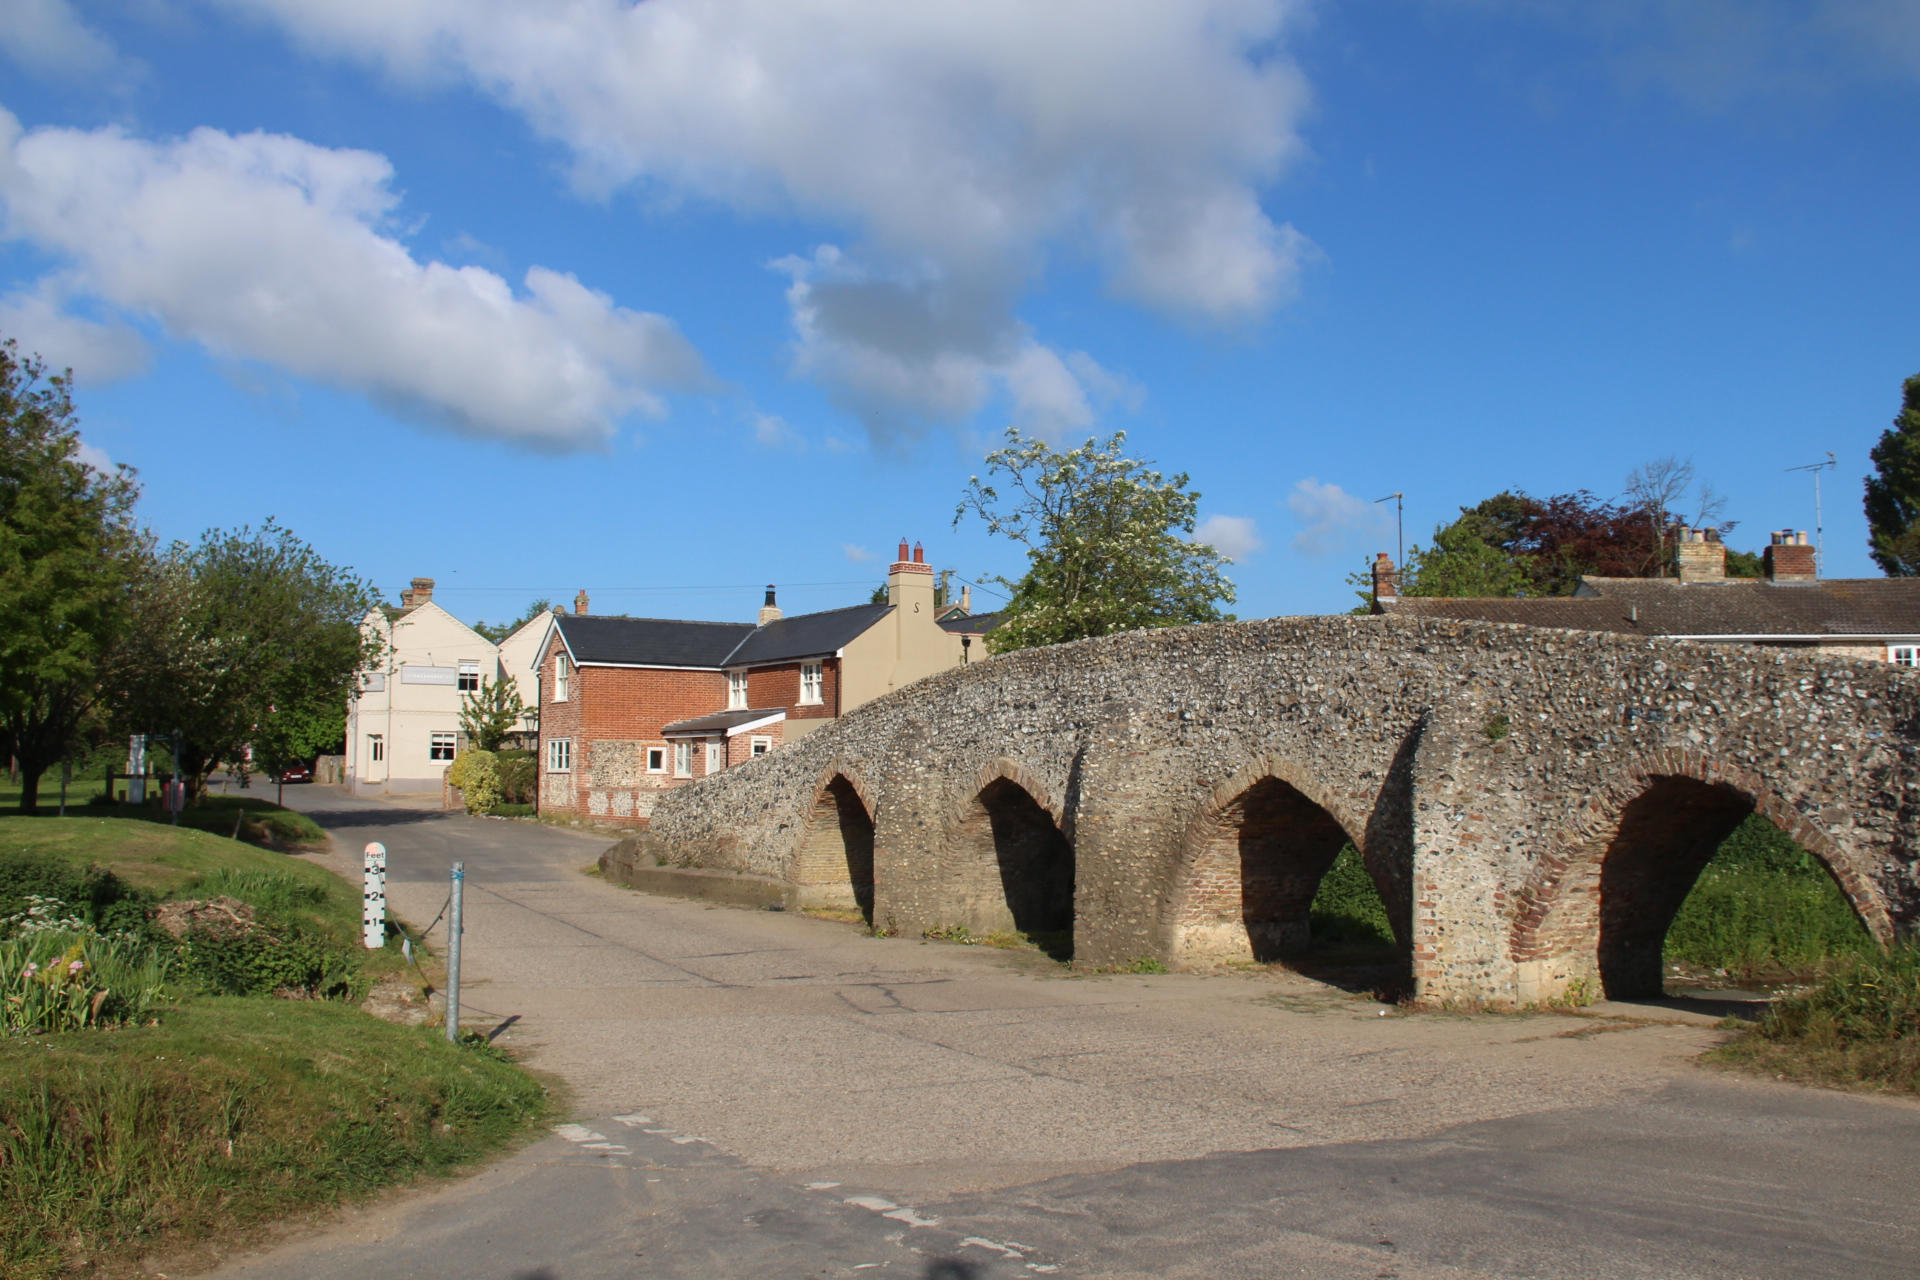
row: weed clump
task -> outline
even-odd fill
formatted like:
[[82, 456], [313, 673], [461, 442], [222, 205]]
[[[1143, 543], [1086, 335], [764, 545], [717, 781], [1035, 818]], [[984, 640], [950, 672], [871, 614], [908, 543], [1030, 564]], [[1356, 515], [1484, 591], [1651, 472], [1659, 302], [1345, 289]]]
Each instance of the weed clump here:
[[1920, 947], [1905, 944], [1889, 951], [1847, 956], [1830, 966], [1809, 989], [1783, 998], [1753, 1027], [1709, 1056], [1716, 1060], [1810, 1082], [1869, 1087], [1920, 1094]]

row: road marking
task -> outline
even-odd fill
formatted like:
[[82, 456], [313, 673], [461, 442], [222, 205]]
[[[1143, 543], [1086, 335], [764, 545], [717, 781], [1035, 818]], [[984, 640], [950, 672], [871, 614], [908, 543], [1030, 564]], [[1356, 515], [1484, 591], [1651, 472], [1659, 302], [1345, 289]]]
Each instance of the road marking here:
[[805, 1189], [817, 1191], [832, 1189], [840, 1186], [842, 1184], [835, 1182], [816, 1182], [807, 1184]]
[[900, 1207], [891, 1202], [874, 1196], [852, 1196], [844, 1199], [844, 1203], [876, 1212], [882, 1212], [894, 1210]]
[[710, 1140], [696, 1136], [678, 1136], [670, 1138], [670, 1141], [676, 1144], [683, 1145], [694, 1143], [710, 1144]]

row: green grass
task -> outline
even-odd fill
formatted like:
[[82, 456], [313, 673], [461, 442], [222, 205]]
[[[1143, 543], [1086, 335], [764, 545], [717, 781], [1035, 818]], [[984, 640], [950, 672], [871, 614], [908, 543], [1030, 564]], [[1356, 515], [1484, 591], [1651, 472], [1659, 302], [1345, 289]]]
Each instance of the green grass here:
[[[118, 988], [146, 981], [141, 1006], [102, 1003], [99, 1022], [120, 1027], [0, 1037], [0, 1275], [37, 1280], [94, 1265], [96, 1274], [129, 1273], [141, 1252], [215, 1238], [229, 1242], [252, 1225], [309, 1207], [326, 1205], [490, 1153], [545, 1112], [543, 1090], [503, 1055], [483, 1046], [448, 1046], [437, 1032], [393, 1026], [341, 1002], [208, 994], [294, 986], [352, 995], [374, 977], [404, 967], [396, 945], [370, 952], [359, 946], [359, 890], [316, 864], [201, 832], [133, 819], [0, 817], [0, 917], [33, 894], [58, 897], [101, 929], [134, 928], [133, 937], [85, 953]], [[223, 944], [194, 934], [181, 946], [154, 932], [144, 911], [155, 900], [224, 895], [247, 901], [269, 933]], [[73, 935], [42, 934], [0, 944], [0, 962], [70, 963]], [[68, 1016], [36, 1024], [76, 1026], [90, 1001], [73, 1000]], [[153, 991], [143, 959], [164, 966], [164, 992]], [[47, 995], [22, 982], [0, 994]]]
[[1920, 1094], [1920, 948], [1901, 946], [1888, 951], [1849, 955], [1829, 965], [1809, 990], [1782, 998], [1759, 1023], [1708, 1056], [1709, 1060], [1806, 1082]]
[[1664, 954], [1669, 963], [1719, 970], [1746, 979], [1810, 974], [1833, 957], [1865, 955], [1878, 950], [1848, 901], [1820, 862], [1757, 813], [1722, 844], [1683, 904], [1667, 934]]
[[438, 1033], [387, 1024], [339, 1004], [208, 998], [168, 1012], [157, 1027], [0, 1040], [0, 1272], [20, 1280], [42, 1280], [93, 1264], [131, 1269], [135, 1252], [221, 1238], [299, 1210], [338, 1203], [422, 1174], [442, 1173], [495, 1151], [544, 1115], [547, 1101], [538, 1083], [491, 1050], [451, 1046]]
[[99, 816], [61, 818], [0, 816], [0, 861], [19, 854], [56, 859], [76, 869], [98, 866], [135, 888], [161, 897], [177, 896], [201, 877], [226, 872], [257, 872], [289, 876], [316, 886], [329, 896], [331, 916], [351, 924], [358, 919], [358, 895], [354, 888], [320, 866], [187, 827], [175, 827], [134, 818]]
[[1310, 908], [1310, 925], [1314, 951], [1336, 950], [1357, 952], [1380, 952], [1395, 948], [1392, 929], [1385, 907], [1356, 849], [1350, 844], [1343, 848], [1321, 881]]

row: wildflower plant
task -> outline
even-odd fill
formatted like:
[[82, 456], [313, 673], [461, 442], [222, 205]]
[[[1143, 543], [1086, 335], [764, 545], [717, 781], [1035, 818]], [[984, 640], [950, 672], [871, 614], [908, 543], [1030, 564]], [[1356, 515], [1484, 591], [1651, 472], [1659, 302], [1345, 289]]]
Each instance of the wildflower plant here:
[[92, 932], [60, 931], [47, 929], [0, 942], [0, 1031], [15, 1034], [35, 1034], [127, 1025], [144, 1020], [164, 993], [169, 967], [168, 957], [130, 940], [108, 938]]

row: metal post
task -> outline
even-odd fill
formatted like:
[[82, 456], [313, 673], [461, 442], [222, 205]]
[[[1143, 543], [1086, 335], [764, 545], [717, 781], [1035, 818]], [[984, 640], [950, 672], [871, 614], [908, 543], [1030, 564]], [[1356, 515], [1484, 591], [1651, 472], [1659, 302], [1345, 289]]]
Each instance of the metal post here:
[[1374, 502], [1376, 506], [1392, 499], [1396, 504], [1397, 555], [1396, 567], [1404, 572], [1404, 493], [1396, 492]]
[[449, 918], [448, 978], [446, 1026], [446, 1033], [448, 1041], [457, 1043], [459, 1038], [460, 970], [461, 959], [464, 862], [455, 862], [451, 871]]
[[386, 904], [385, 882], [387, 852], [383, 844], [374, 841], [365, 846], [364, 856], [363, 929], [363, 943], [367, 949], [379, 949], [384, 945]]

